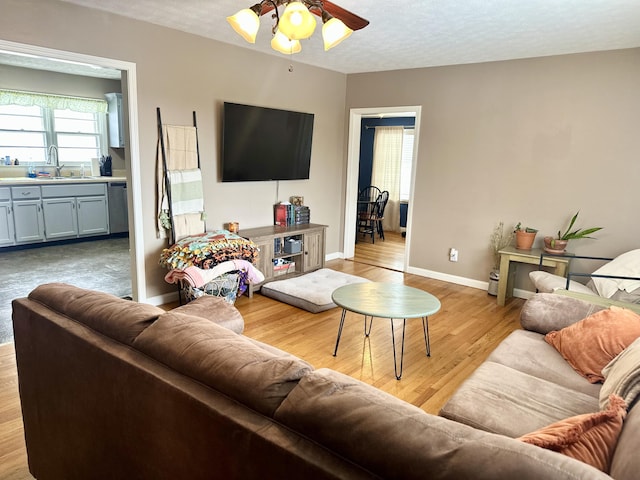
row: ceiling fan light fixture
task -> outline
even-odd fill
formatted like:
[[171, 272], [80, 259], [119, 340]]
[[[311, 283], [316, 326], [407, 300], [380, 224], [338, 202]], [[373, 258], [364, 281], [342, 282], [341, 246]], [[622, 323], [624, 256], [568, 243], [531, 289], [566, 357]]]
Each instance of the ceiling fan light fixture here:
[[352, 34], [353, 30], [348, 27], [339, 19], [331, 17], [323, 24], [322, 33], [324, 44], [324, 50], [327, 51], [336, 46]]
[[299, 40], [309, 38], [314, 32], [316, 25], [316, 21], [313, 15], [303, 3], [297, 1], [289, 2], [280, 18], [277, 29], [289, 39], [294, 40]]
[[236, 32], [244, 38], [248, 43], [254, 43], [260, 26], [260, 21], [258, 13], [254, 10], [257, 6], [260, 10], [260, 3], [250, 8], [242, 9], [234, 15], [226, 18], [228, 22]]
[[279, 30], [277, 30], [271, 41], [271, 47], [275, 50], [281, 53], [286, 54], [290, 54], [299, 53], [302, 49], [299, 41], [294, 39], [290, 39]]

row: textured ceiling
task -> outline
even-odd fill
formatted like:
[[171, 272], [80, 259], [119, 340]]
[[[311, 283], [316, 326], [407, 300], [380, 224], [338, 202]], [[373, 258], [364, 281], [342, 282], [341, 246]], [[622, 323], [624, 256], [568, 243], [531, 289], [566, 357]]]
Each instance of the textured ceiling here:
[[[311, 38], [302, 42], [303, 51], [293, 56], [293, 60], [344, 73], [356, 73], [482, 62], [634, 47], [640, 47], [640, 0], [421, 0], [413, 2], [394, 0], [333, 0], [337, 4], [370, 21], [370, 25], [354, 34], [329, 52], [324, 52], [319, 28]], [[269, 14], [263, 16], [256, 44], [248, 44], [232, 30], [225, 18], [241, 9], [249, 7], [259, 0], [64, 0], [70, 3], [98, 9], [195, 34], [273, 55], [283, 56], [269, 48], [272, 18]]]

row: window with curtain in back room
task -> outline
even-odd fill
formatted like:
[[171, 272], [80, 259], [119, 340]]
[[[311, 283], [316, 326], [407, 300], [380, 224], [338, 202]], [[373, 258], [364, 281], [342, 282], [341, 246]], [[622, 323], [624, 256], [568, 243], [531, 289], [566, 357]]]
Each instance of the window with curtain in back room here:
[[48, 149], [52, 144], [58, 147], [59, 164], [74, 164], [90, 163], [92, 158], [98, 158], [107, 152], [106, 129], [106, 101], [102, 100], [6, 90], [0, 90], [0, 158], [9, 155], [12, 159], [17, 158], [21, 164], [40, 165], [46, 163]]

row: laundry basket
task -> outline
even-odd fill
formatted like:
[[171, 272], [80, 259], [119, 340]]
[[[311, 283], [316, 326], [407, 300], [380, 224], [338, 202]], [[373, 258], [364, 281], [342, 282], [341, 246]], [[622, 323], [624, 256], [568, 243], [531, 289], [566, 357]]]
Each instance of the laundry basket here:
[[219, 277], [199, 288], [194, 287], [185, 282], [181, 283], [181, 294], [186, 304], [187, 303], [205, 295], [223, 297], [229, 304], [234, 304], [238, 294], [238, 290], [240, 285], [241, 275], [236, 272], [230, 272]]

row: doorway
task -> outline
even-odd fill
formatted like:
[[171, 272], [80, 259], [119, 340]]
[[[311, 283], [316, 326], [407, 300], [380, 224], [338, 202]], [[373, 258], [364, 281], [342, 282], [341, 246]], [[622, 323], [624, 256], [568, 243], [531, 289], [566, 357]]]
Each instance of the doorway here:
[[127, 115], [129, 134], [127, 140], [127, 147], [125, 159], [127, 180], [130, 187], [128, 191], [129, 217], [131, 218], [129, 235], [131, 258], [131, 273], [132, 295], [135, 300], [143, 302], [146, 300], [146, 287], [144, 279], [144, 249], [143, 242], [140, 181], [140, 159], [138, 137], [138, 121], [136, 64], [129, 62], [30, 45], [0, 40], [0, 52], [8, 54], [14, 54], [28, 58], [33, 62], [37, 61], [66, 64], [71, 68], [84, 66], [89, 67], [94, 66], [117, 70], [121, 72], [122, 91]]
[[[358, 186], [360, 163], [362, 127], [362, 119], [369, 117], [415, 117], [415, 132], [411, 164], [410, 192], [406, 217], [406, 238], [396, 238], [393, 234], [389, 235], [389, 245], [382, 248], [389, 251], [388, 255], [395, 256], [401, 255], [401, 261], [397, 262], [391, 258], [386, 261], [381, 258], [379, 261], [375, 260], [376, 254], [372, 254], [372, 249], [362, 245], [362, 254], [359, 247], [359, 257], [366, 263], [376, 264], [380, 266], [406, 271], [410, 254], [411, 224], [416, 161], [417, 157], [421, 106], [404, 106], [400, 107], [387, 107], [354, 109], [350, 109], [349, 128], [348, 152], [345, 210], [344, 241], [343, 251], [345, 258], [351, 259], [355, 258], [356, 230], [353, 225], [356, 225]], [[399, 254], [398, 247], [404, 245], [402, 254]]]

